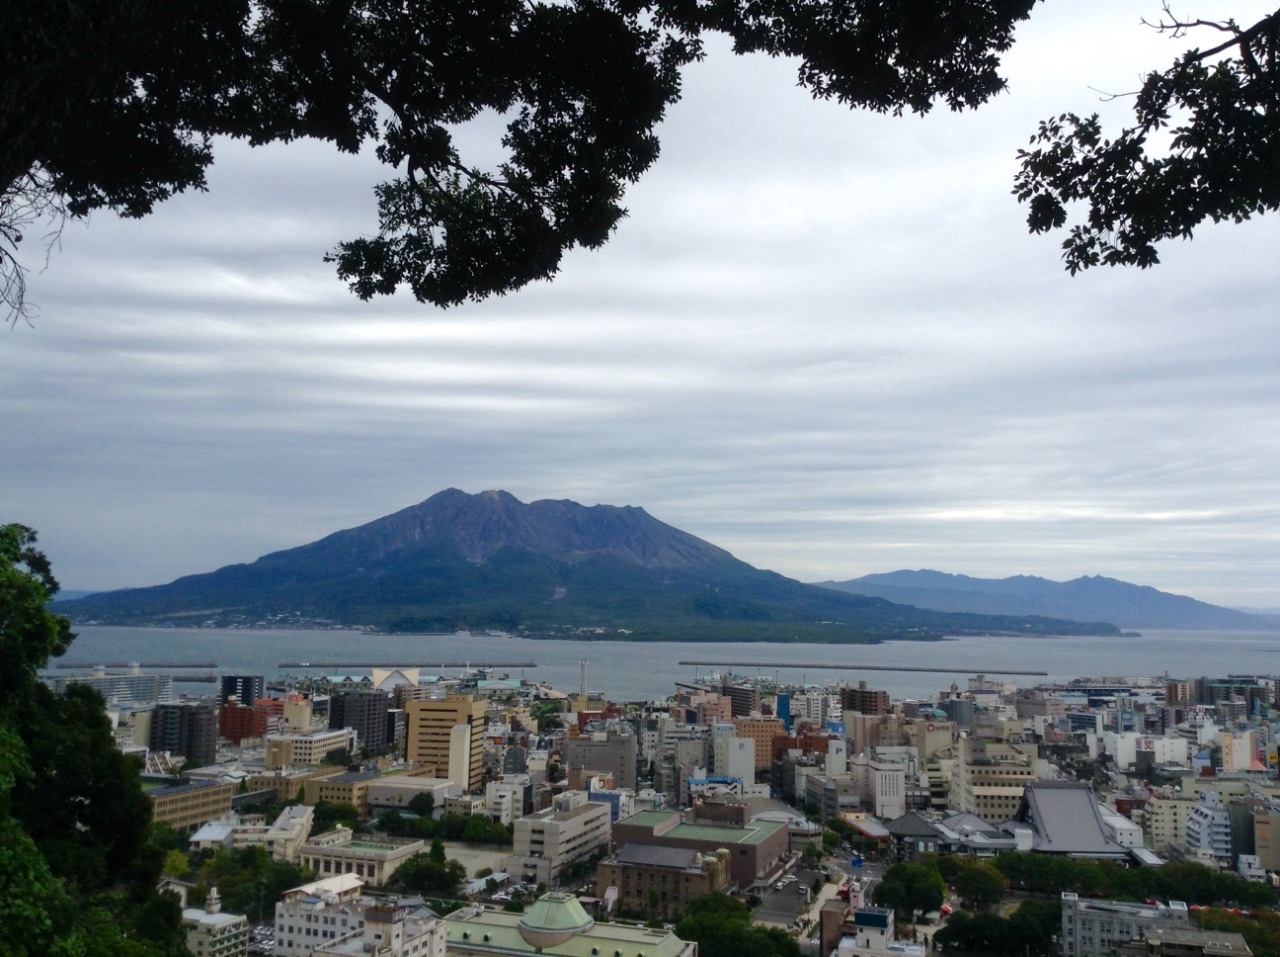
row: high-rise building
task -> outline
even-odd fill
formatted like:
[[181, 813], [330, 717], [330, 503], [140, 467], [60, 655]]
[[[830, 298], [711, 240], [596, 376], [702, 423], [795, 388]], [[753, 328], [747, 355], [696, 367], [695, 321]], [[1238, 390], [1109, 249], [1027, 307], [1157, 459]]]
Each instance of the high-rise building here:
[[[485, 725], [485, 702], [466, 694], [453, 694], [443, 698], [406, 702], [406, 760], [433, 767], [436, 777], [452, 777], [456, 784], [470, 792], [479, 790], [482, 780], [483, 740]], [[466, 770], [465, 780], [453, 776], [450, 769], [457, 773]]]
[[388, 715], [391, 699], [387, 693], [375, 690], [345, 691], [334, 695], [330, 703], [329, 729], [354, 728], [357, 732], [360, 744], [366, 754], [381, 749], [388, 744]]
[[269, 729], [270, 715], [266, 707], [241, 705], [238, 701], [229, 701], [218, 708], [218, 724], [219, 736], [238, 745], [246, 738], [260, 738], [266, 735]]
[[215, 764], [218, 731], [217, 714], [212, 704], [194, 702], [158, 703], [152, 716], [148, 749], [155, 751], [166, 751], [173, 755], [184, 757], [192, 768]]
[[743, 717], [757, 714], [761, 711], [762, 697], [759, 688], [749, 683], [737, 684], [727, 675], [722, 678], [720, 694], [731, 701], [731, 717]]
[[562, 746], [564, 762], [567, 768], [598, 772], [608, 772], [614, 775], [618, 787], [634, 790], [637, 785], [637, 768], [638, 746], [636, 737], [629, 729], [610, 729], [587, 736], [566, 739]]
[[260, 675], [222, 675], [220, 681], [219, 704], [225, 705], [231, 697], [235, 697], [241, 705], [252, 705], [259, 699], [265, 696], [265, 686], [264, 677]]
[[868, 688], [865, 681], [859, 681], [857, 687], [846, 686], [841, 688], [841, 704], [844, 711], [870, 715], [879, 715], [891, 713], [892, 708], [888, 693], [882, 690]]

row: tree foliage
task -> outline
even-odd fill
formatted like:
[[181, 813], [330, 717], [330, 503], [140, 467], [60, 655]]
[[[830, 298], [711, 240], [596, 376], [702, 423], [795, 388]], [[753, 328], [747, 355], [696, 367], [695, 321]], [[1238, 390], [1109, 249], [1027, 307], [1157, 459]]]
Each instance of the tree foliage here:
[[1245, 907], [1274, 907], [1278, 899], [1277, 890], [1265, 884], [1247, 881], [1231, 873], [1220, 872], [1197, 863], [1170, 863], [1158, 868], [1126, 868], [1113, 863], [1054, 857], [1035, 854], [1011, 853], [1002, 855], [994, 861], [994, 866], [1016, 890], [1056, 897], [1065, 891], [1094, 895], [1109, 899], [1140, 901], [1158, 897], [1208, 906], [1230, 904]]
[[393, 886], [421, 894], [435, 894], [454, 895], [467, 876], [465, 867], [457, 860], [440, 860], [435, 853], [419, 853], [410, 858], [397, 868], [392, 880]]
[[945, 900], [946, 888], [936, 866], [928, 862], [896, 864], [890, 867], [872, 892], [875, 905], [892, 908], [904, 919], [910, 920], [915, 912], [926, 913], [939, 910]]
[[1156, 244], [1162, 240], [1191, 237], [1195, 228], [1206, 220], [1239, 222], [1280, 206], [1280, 103], [1277, 97], [1277, 45], [1280, 41], [1280, 10], [1247, 27], [1230, 20], [1216, 22], [1178, 19], [1165, 4], [1163, 17], [1152, 27], [1179, 40], [1194, 31], [1213, 34], [1214, 44], [1189, 50], [1167, 69], [1148, 73], [1134, 99], [1134, 123], [1107, 139], [1098, 116], [1067, 113], [1041, 123], [1030, 150], [1020, 151], [1021, 168], [1015, 183], [1015, 195], [1029, 205], [1029, 229], [1039, 233], [1067, 226], [1072, 205], [1083, 204], [1084, 216], [1070, 227], [1063, 245], [1065, 265], [1071, 273], [1097, 265], [1135, 265], [1144, 268], [1159, 262]]
[[315, 874], [299, 865], [274, 859], [263, 847], [249, 847], [238, 851], [223, 848], [202, 864], [199, 870], [196, 889], [192, 896], [193, 901], [203, 901], [212, 887], [217, 887], [224, 908], [227, 912], [258, 916], [270, 913], [270, 909], [285, 891], [314, 880]]
[[1013, 953], [1036, 957], [1055, 953], [1054, 938], [1061, 926], [1061, 902], [1030, 900], [1023, 902], [1007, 919], [988, 913], [970, 914], [961, 910], [954, 914], [933, 936], [934, 944], [944, 953], [1004, 957]]
[[164, 850], [149, 840], [150, 803], [142, 793], [134, 764], [115, 749], [101, 696], [82, 685], [57, 695], [37, 680], [38, 669], [65, 651], [72, 637], [68, 623], [45, 608], [58, 586], [31, 530], [21, 525], [0, 525], [0, 799], [0, 925], [5, 931], [0, 947], [3, 957], [94, 954], [119, 954], [131, 957], [175, 957], [186, 952], [176, 902], [156, 895], [155, 884], [163, 866]]
[[[554, 275], [566, 250], [601, 246], [624, 215], [623, 194], [659, 156], [656, 127], [680, 95], [681, 69], [701, 57], [706, 34], [727, 34], [738, 52], [798, 57], [800, 81], [814, 96], [883, 112], [926, 112], [938, 101], [955, 110], [979, 105], [1004, 88], [998, 62], [1035, 0], [942, 0], [929, 4], [804, 0], [694, 4], [673, 0], [568, 0], [558, 3], [496, 0], [14, 0], [0, 32], [0, 214], [42, 198], [74, 217], [105, 207], [135, 218], [181, 189], [203, 188], [216, 136], [236, 137], [255, 144], [311, 137], [352, 153], [368, 147], [393, 173], [376, 191], [378, 233], [340, 243], [327, 256], [357, 295], [366, 299], [407, 286], [420, 301], [444, 306], [503, 293]], [[459, 152], [458, 130], [485, 116], [502, 118], [501, 160], [486, 164]], [[13, 272], [21, 229], [7, 226], [0, 235], [0, 263]]]
[[1254, 957], [1280, 957], [1280, 915], [1273, 911], [1264, 911], [1248, 915], [1242, 915], [1219, 909], [1211, 909], [1195, 913], [1195, 918], [1201, 929], [1237, 933], [1244, 937]]
[[1005, 886], [1004, 876], [991, 865], [975, 861], [968, 861], [955, 875], [951, 883], [961, 903], [966, 909], [978, 911], [987, 910], [999, 904], [1003, 897]]
[[779, 927], [754, 926], [750, 920], [750, 912], [742, 902], [723, 894], [707, 894], [690, 901], [686, 909], [686, 916], [675, 926], [676, 934], [680, 939], [697, 942], [699, 954], [705, 957], [799, 957], [799, 945]]

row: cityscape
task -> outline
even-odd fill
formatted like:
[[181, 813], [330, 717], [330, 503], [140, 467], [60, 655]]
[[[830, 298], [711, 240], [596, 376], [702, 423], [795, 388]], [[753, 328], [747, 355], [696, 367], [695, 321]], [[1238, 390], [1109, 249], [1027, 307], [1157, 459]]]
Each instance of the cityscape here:
[[[806, 955], [981, 953], [960, 931], [979, 914], [1012, 922], [1042, 880], [1024, 857], [1136, 874], [1185, 871], [1213, 876], [1215, 901], [1166, 894], [1106, 900], [1094, 878], [1078, 888], [1060, 875], [1045, 952], [1081, 957], [1119, 953], [1254, 953], [1239, 930], [1197, 923], [1210, 904], [1229, 907], [1238, 922], [1273, 900], [1280, 867], [1277, 680], [1269, 676], [1092, 677], [1032, 686], [982, 675], [912, 698], [896, 699], [867, 680], [821, 687], [715, 673], [676, 683], [664, 701], [615, 701], [588, 689], [585, 659], [578, 688], [555, 688], [480, 666], [447, 675], [415, 667], [357, 668], [288, 681], [225, 672], [207, 696], [177, 693], [174, 674], [138, 665], [46, 678], [56, 689], [87, 685], [104, 696], [117, 747], [138, 757], [154, 820], [176, 835], [164, 884], [182, 895], [190, 950], [196, 955], [425, 954], [589, 954], [638, 946], [676, 957], [693, 957], [701, 943], [678, 936], [707, 895], [729, 896], [750, 908], [755, 926], [782, 932]], [[210, 860], [253, 850], [307, 878], [264, 900], [264, 879], [240, 891], [211, 883]], [[912, 868], [947, 877], [929, 887], [903, 890]]]

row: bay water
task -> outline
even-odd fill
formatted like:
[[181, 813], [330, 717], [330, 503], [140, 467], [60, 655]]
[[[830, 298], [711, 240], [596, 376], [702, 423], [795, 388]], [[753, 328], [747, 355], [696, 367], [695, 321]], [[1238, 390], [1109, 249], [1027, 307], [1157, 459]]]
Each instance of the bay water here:
[[[113, 663], [210, 663], [222, 674], [261, 674], [271, 679], [365, 672], [367, 667], [308, 668], [282, 667], [285, 662], [364, 663], [420, 667], [428, 674], [441, 674], [441, 664], [498, 665], [496, 670], [568, 691], [579, 689], [584, 665], [588, 691], [602, 691], [613, 701], [661, 700], [676, 691], [674, 685], [716, 672], [765, 677], [789, 684], [856, 684], [860, 679], [895, 698], [927, 697], [980, 673], [1000, 679], [1010, 672], [1044, 672], [1007, 676], [1023, 687], [1077, 677], [1280, 675], [1280, 632], [1147, 631], [1136, 637], [966, 637], [934, 642], [887, 642], [876, 645], [582, 641], [529, 639], [483, 635], [377, 635], [345, 631], [200, 629], [80, 626], [68, 654], [51, 664], [50, 674], [70, 674], [55, 665], [71, 662], [85, 667]], [[202, 695], [209, 686], [181, 683], [176, 690]], [[930, 672], [883, 670], [902, 667], [938, 669]], [[446, 676], [456, 676], [462, 668], [445, 667]], [[512, 667], [529, 661], [536, 667]]]

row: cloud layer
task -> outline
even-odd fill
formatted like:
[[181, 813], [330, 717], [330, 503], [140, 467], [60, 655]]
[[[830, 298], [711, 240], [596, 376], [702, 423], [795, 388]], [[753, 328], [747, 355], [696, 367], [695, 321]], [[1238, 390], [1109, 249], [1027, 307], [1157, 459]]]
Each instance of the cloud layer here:
[[[662, 128], [663, 158], [627, 198], [630, 214], [604, 251], [569, 255], [557, 280], [503, 299], [442, 312], [401, 297], [365, 305], [352, 298], [320, 258], [335, 242], [371, 230], [377, 164], [306, 143], [255, 150], [221, 143], [207, 193], [179, 197], [140, 223], [98, 216], [87, 227], [71, 224], [30, 293], [42, 309], [33, 323], [0, 333], [0, 518], [34, 525], [67, 587], [148, 585], [302, 543], [419, 501], [445, 486], [639, 506], [758, 565], [811, 581], [919, 566], [985, 576], [1106, 574], [1224, 604], [1277, 605], [1280, 439], [1277, 220], [1203, 228], [1193, 242], [1167, 246], [1157, 270], [1065, 275], [1054, 237], [1030, 237], [1010, 192], [1016, 150], [1048, 115], [1097, 109], [1123, 123], [1126, 102], [1102, 103], [1091, 88], [1123, 93], [1180, 51], [1136, 22], [1152, 5], [1098, 1], [1051, 5], [1038, 12], [1006, 61], [1012, 91], [976, 114], [891, 119], [811, 101], [787, 62], [734, 58], [721, 48], [687, 73], [686, 96]], [[1247, 20], [1251, 9], [1197, 10]]]

